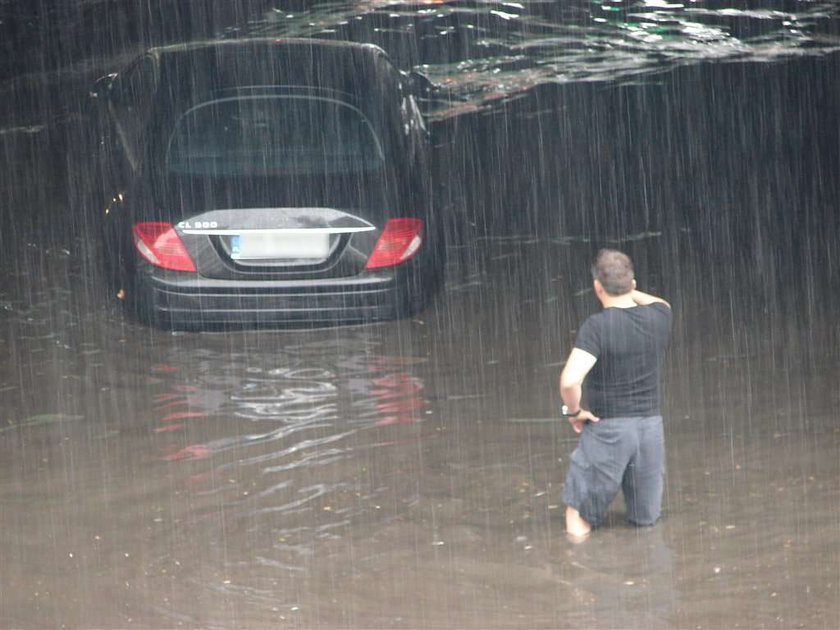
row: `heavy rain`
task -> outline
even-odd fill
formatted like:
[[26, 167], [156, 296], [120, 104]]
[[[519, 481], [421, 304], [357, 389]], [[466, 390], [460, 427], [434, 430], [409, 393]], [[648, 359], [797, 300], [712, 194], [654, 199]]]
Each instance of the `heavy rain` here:
[[[840, 7], [831, 1], [689, 2], [600, 0], [561, 2], [310, 2], [303, 0], [0, 0], [0, 350], [0, 627], [10, 628], [840, 628], [840, 339], [839, 330]], [[155, 45], [251, 37], [304, 38], [371, 43], [382, 47], [398, 69], [427, 77], [419, 102], [432, 144], [433, 210], [446, 227], [444, 281], [425, 309], [405, 317], [361, 324], [175, 331], [137, 321], [109, 291], [101, 259], [102, 177], [85, 166], [93, 83]], [[588, 268], [602, 246], [631, 254], [640, 288], [670, 300], [675, 322], [661, 377], [667, 453], [663, 517], [652, 528], [627, 525], [620, 494], [603, 525], [581, 542], [566, 537], [561, 492], [577, 436], [561, 416], [557, 380], [581, 322], [599, 309]]]

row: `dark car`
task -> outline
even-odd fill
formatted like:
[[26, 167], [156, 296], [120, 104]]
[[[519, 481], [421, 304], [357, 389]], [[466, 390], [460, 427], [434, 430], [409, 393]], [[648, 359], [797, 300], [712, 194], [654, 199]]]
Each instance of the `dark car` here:
[[121, 72], [100, 80], [94, 92], [99, 180], [105, 184], [109, 198], [102, 222], [106, 263], [114, 292], [133, 306], [143, 319], [159, 326], [198, 328], [215, 325], [353, 322], [399, 317], [421, 311], [440, 282], [443, 263], [442, 228], [433, 210], [429, 178], [429, 140], [408, 76], [396, 69], [382, 50], [372, 45], [314, 40], [274, 40], [258, 39], [183, 44], [151, 49]]

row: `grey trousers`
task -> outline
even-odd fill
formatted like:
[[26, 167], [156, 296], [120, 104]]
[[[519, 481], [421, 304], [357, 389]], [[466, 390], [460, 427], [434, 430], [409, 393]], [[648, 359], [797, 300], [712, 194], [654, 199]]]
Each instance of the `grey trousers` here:
[[661, 416], [610, 418], [585, 424], [577, 447], [572, 454], [562, 498], [566, 504], [578, 510], [584, 520], [593, 526], [598, 526], [619, 489], [623, 490], [627, 511], [627, 519], [635, 525], [651, 525], [660, 518], [664, 481], [664, 469], [665, 461], [663, 423]]

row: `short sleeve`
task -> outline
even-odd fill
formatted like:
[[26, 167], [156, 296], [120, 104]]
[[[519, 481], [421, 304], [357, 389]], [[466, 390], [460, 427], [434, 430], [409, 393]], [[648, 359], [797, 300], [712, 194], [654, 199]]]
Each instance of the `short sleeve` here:
[[673, 318], [673, 313], [671, 308], [667, 305], [660, 302], [655, 303], [650, 305], [650, 307], [659, 317], [660, 326], [666, 333], [669, 332], [672, 326]]
[[653, 302], [650, 306], [656, 311], [667, 316], [668, 318], [672, 318], [672, 311], [671, 307], [661, 302]]
[[593, 316], [584, 321], [579, 330], [575, 342], [574, 347], [584, 351], [596, 357], [600, 357], [601, 346], [598, 322], [596, 317]]

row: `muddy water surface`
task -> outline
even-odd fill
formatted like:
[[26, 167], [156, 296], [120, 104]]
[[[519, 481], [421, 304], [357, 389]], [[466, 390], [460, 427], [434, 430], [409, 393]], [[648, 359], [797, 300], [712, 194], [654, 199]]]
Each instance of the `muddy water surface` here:
[[[703, 296], [682, 292], [675, 301], [678, 317], [665, 380], [669, 472], [665, 516], [657, 527], [637, 530], [624, 524], [620, 499], [607, 526], [578, 546], [565, 539], [559, 495], [575, 435], [557, 419], [556, 377], [580, 316], [595, 309], [581, 261], [586, 246], [544, 237], [486, 238], [466, 256], [453, 256], [447, 286], [432, 308], [414, 320], [325, 330], [176, 334], [149, 330], [86, 300], [80, 271], [67, 253], [30, 254], [32, 267], [7, 277], [2, 297], [7, 357], [0, 375], [4, 425], [0, 431], [2, 625], [6, 627], [407, 627], [411, 628], [656, 627], [834, 627], [838, 620], [837, 530], [840, 434], [837, 429], [836, 352], [804, 363], [796, 354], [802, 340], [776, 332], [774, 341], [758, 316], [724, 336], [714, 327], [729, 316], [714, 305], [695, 318], [686, 311]], [[652, 237], [634, 242], [638, 259], [659, 246]], [[551, 250], [549, 267], [537, 251]]]

